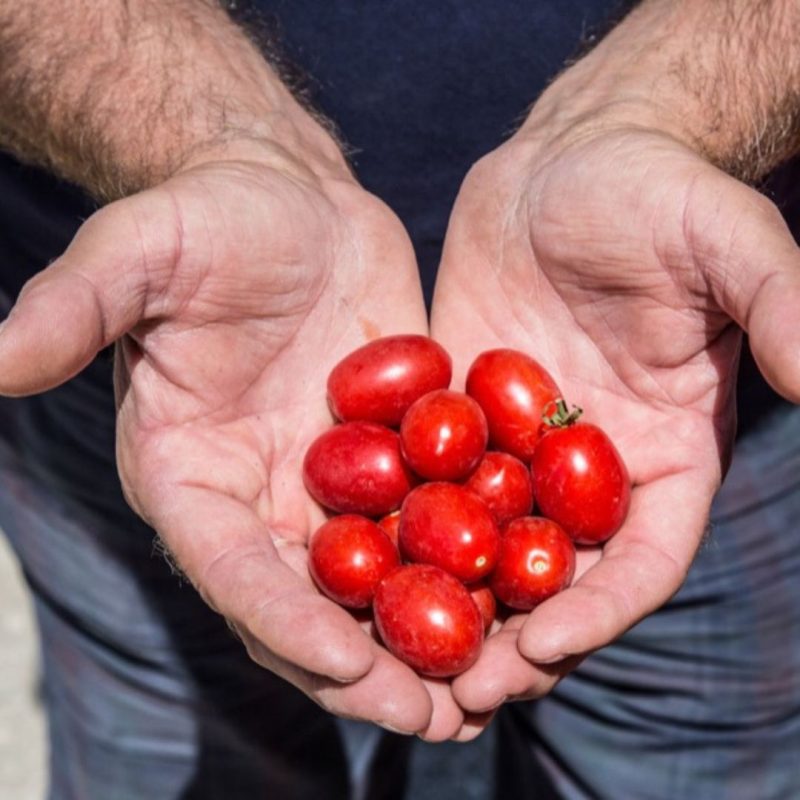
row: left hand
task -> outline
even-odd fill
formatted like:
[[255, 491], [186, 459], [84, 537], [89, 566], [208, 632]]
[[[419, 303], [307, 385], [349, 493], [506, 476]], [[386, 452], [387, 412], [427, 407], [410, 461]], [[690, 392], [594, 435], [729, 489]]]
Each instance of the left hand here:
[[464, 182], [451, 219], [433, 305], [432, 333], [454, 356], [456, 385], [477, 353], [496, 346], [513, 347], [531, 354], [552, 373], [568, 401], [585, 409], [585, 418], [604, 427], [622, 454], [634, 484], [630, 514], [622, 529], [604, 546], [580, 549], [575, 585], [527, 614], [515, 614], [488, 640], [479, 661], [453, 683], [455, 697], [468, 712], [488, 711], [506, 700], [541, 696], [590, 652], [607, 644], [666, 602], [679, 588], [703, 537], [711, 502], [727, 465], [735, 428], [734, 388], [742, 328], [749, 330], [753, 352], [765, 377], [787, 398], [800, 401], [800, 331], [793, 320], [800, 303], [800, 254], [777, 209], [764, 197], [715, 168], [679, 140], [627, 111], [624, 121], [598, 113], [557, 131], [546, 122], [526, 125], [513, 139], [477, 164]]

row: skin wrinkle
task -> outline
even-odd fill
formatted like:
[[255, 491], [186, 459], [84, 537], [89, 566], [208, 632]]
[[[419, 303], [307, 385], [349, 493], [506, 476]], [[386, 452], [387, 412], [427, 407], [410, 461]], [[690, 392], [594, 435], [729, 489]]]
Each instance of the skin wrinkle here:
[[[268, 488], [268, 479], [260, 473], [251, 463], [238, 459], [245, 469], [252, 472], [252, 480], [248, 482], [252, 487], [251, 497], [240, 493], [241, 486], [236, 486], [235, 489], [214, 484], [207, 480], [200, 480], [192, 478], [182, 478], [174, 484], [176, 490], [185, 489], [199, 489], [209, 491], [236, 500], [251, 509], [263, 488]], [[242, 470], [237, 470], [237, 478], [241, 476]]]
[[[549, 271], [545, 269], [538, 269], [534, 274], [541, 277], [548, 282], [552, 296], [561, 298], [561, 306], [574, 320], [576, 324], [585, 334], [585, 340], [591, 343], [595, 356], [606, 364], [614, 373], [620, 387], [625, 387], [627, 393], [619, 395], [628, 399], [636, 398], [637, 393], [630, 385], [629, 381], [622, 376], [616, 366], [608, 362], [600, 347], [589, 334], [589, 329], [574, 313], [573, 308], [569, 307], [554, 284]], [[638, 369], [654, 388], [658, 390], [657, 394], [661, 395], [661, 402], [674, 403], [665, 387], [661, 386], [654, 376], [649, 375], [642, 365]], [[534, 234], [529, 237], [529, 244], [534, 263], [542, 265], [542, 256], [537, 250]], [[616, 335], [612, 327], [605, 317], [601, 315], [603, 322], [613, 339], [625, 352], [629, 352]], [[504, 284], [500, 282], [501, 288], [508, 300], [508, 307], [514, 310], [515, 318], [525, 330], [515, 310], [516, 305], [508, 293]], [[527, 218], [532, 219], [530, 208], [527, 213]], [[585, 377], [581, 375], [581, 380], [588, 385]], [[604, 391], [609, 388], [603, 387]]]
[[[179, 204], [173, 190], [167, 186], [163, 188], [172, 208], [173, 224], [173, 234], [170, 257], [167, 259], [171, 265], [170, 274], [165, 285], [157, 291], [157, 298], [165, 300], [169, 297], [172, 281], [181, 263], [185, 250], [185, 233], [183, 217], [179, 212]], [[169, 306], [168, 302], [157, 312], [155, 311], [156, 297], [148, 298], [145, 311], [139, 319], [145, 319], [145, 315], [166, 316], [169, 312]], [[143, 262], [148, 290], [155, 286], [159, 286], [161, 282], [152, 281], [152, 272], [149, 268], [150, 262], [146, 257]], [[137, 228], [139, 232], [140, 241], [145, 240], [139, 222], [136, 218]]]
[[[255, 557], [261, 557], [266, 552], [274, 551], [274, 546], [269, 535], [259, 538], [259, 544], [242, 545], [238, 544], [224, 547], [216, 552], [213, 558], [209, 561], [195, 578], [190, 578], [192, 584], [206, 603], [213, 609], [221, 613], [220, 609], [212, 602], [213, 595], [209, 588], [215, 585], [215, 579], [212, 579], [212, 573], [217, 573], [224, 566], [228, 572], [235, 574], [236, 570], [228, 566], [232, 558], [234, 566], [237, 562]], [[239, 616], [238, 626], [240, 627], [243, 620], [248, 620], [252, 618], [249, 612]], [[297, 591], [297, 587], [291, 587], [283, 592], [278, 592], [273, 599], [277, 599], [292, 590]], [[223, 592], [226, 598], [230, 596], [228, 592]], [[277, 554], [270, 552], [270, 559]], [[268, 604], [263, 599], [261, 603]]]

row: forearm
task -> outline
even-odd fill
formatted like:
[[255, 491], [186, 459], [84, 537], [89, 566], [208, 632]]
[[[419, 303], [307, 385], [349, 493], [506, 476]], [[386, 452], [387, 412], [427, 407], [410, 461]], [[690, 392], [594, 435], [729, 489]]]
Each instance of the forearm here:
[[552, 120], [563, 126], [582, 121], [582, 117], [657, 126], [679, 137], [724, 169], [746, 180], [756, 179], [799, 150], [800, 144], [800, 4], [787, 0], [646, 0], [623, 20], [591, 53], [562, 74], [540, 99], [527, 123], [532, 128]]
[[214, 0], [27, 0], [23, 3], [0, 0], [0, 146], [26, 161], [44, 166], [106, 200], [123, 196], [160, 182], [203, 151], [263, 139], [291, 158], [302, 156], [303, 164], [318, 173], [344, 170], [344, 161], [333, 139], [296, 101], [255, 46]]

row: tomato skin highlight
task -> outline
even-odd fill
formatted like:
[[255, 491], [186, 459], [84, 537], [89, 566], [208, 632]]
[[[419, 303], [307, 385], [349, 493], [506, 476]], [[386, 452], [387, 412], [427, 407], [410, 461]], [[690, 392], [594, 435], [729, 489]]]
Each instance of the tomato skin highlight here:
[[533, 456], [531, 469], [535, 500], [541, 514], [559, 523], [575, 542], [582, 544], [597, 544], [605, 541], [617, 532], [626, 518], [630, 504], [631, 485], [627, 469], [620, 455], [607, 435], [599, 428], [589, 423], [576, 422], [563, 427], [546, 428]]
[[434, 481], [454, 481], [466, 477], [478, 464], [485, 452], [488, 440], [488, 429], [486, 419], [478, 403], [465, 394], [448, 390], [439, 390], [424, 395], [411, 406], [402, 420], [400, 431], [402, 453], [412, 470], [424, 478]]
[[490, 586], [497, 599], [513, 609], [530, 610], [569, 585], [574, 575], [576, 559], [576, 552], [572, 540], [560, 526], [551, 520], [539, 517], [524, 517], [512, 521], [505, 530], [501, 542], [497, 564], [490, 580]]
[[530, 469], [518, 459], [506, 453], [492, 451], [486, 453], [476, 469], [464, 483], [464, 487], [481, 498], [492, 514], [500, 530], [511, 521], [516, 518], [530, 515], [533, 507], [533, 490]]
[[465, 586], [443, 570], [430, 565], [415, 564], [400, 567], [390, 573], [380, 582], [376, 591], [373, 606], [376, 626], [384, 643], [391, 653], [421, 674], [433, 677], [450, 677], [461, 673], [471, 666], [479, 657], [484, 636], [483, 618]]
[[370, 606], [379, 581], [400, 564], [399, 552], [384, 531], [373, 521], [357, 515], [343, 515], [327, 520], [312, 536], [309, 543], [309, 570], [317, 586], [330, 598], [341, 605], [351, 608], [365, 608]]
[[496, 562], [499, 545], [499, 531], [489, 511], [479, 498], [462, 487], [453, 483], [424, 483], [411, 491], [402, 505], [399, 532], [400, 551], [403, 557], [412, 562], [430, 564], [441, 568], [465, 583], [475, 582], [490, 573]]
[[336, 512], [360, 514], [369, 517], [379, 517], [397, 509], [414, 484], [415, 479], [402, 458], [398, 433], [387, 428], [372, 423], [350, 422], [332, 427], [319, 436], [308, 449], [303, 463], [303, 477], [309, 493], [322, 505]]
[[432, 339], [419, 335], [397, 335], [374, 340], [350, 353], [335, 366], [329, 376], [327, 386], [329, 406], [336, 417], [343, 421], [369, 421], [392, 427], [399, 425], [408, 408], [419, 398], [431, 391], [448, 388], [452, 374], [452, 362], [446, 351]]
[[561, 396], [560, 390], [552, 377], [539, 363], [525, 354], [511, 349], [496, 349], [481, 353], [470, 367], [466, 381], [466, 393], [475, 399], [484, 411], [489, 427], [490, 447], [506, 452], [527, 463], [531, 460], [540, 433], [543, 411]]

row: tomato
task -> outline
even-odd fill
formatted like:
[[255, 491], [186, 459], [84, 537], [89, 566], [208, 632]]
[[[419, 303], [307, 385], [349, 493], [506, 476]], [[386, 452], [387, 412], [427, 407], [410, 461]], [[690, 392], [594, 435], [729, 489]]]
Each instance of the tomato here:
[[341, 605], [353, 608], [364, 608], [370, 606], [378, 582], [393, 569], [400, 565], [399, 552], [384, 531], [373, 521], [357, 515], [342, 515], [328, 520], [312, 535], [309, 545], [309, 570], [318, 587], [329, 597]]
[[317, 438], [308, 449], [303, 464], [304, 481], [309, 493], [322, 505], [334, 511], [374, 517], [385, 515], [399, 506], [413, 485], [414, 478], [402, 458], [398, 433], [373, 423], [351, 422], [333, 427]]
[[488, 430], [485, 416], [477, 402], [464, 394], [447, 390], [439, 390], [427, 394], [414, 403], [403, 418], [400, 430], [402, 452], [409, 466], [419, 475], [429, 480], [439, 481], [458, 480], [469, 474], [476, 466], [485, 452], [488, 439]]
[[439, 567], [466, 583], [479, 580], [490, 572], [495, 564], [499, 543], [499, 532], [492, 516], [481, 500], [461, 486], [447, 483], [427, 483], [413, 489], [406, 498], [401, 509], [399, 536], [401, 554], [409, 561], [431, 564]]
[[352, 352], [335, 366], [328, 379], [328, 397], [330, 408], [339, 419], [345, 421], [370, 421], [389, 426], [398, 426], [408, 408], [419, 398], [431, 391], [449, 387], [452, 370], [450, 357], [442, 347], [430, 338], [419, 335], [396, 335], [375, 340]]
[[466, 392], [477, 401], [483, 410], [487, 419], [491, 446], [495, 448], [507, 452], [525, 462], [529, 462], [538, 439], [544, 409], [562, 395], [551, 375], [537, 362], [523, 353], [509, 349], [497, 349], [484, 352], [474, 361], [467, 375]]
[[497, 599], [514, 609], [529, 610], [569, 585], [574, 575], [576, 555], [574, 546], [570, 538], [559, 525], [548, 519], [537, 517], [524, 517], [512, 521], [507, 527], [501, 540], [497, 564], [490, 580], [490, 586]]
[[488, 632], [496, 616], [497, 606], [495, 596], [487, 584], [483, 583], [468, 587], [471, 597], [480, 611], [483, 621], [484, 631]]
[[566, 407], [561, 403], [560, 412], [546, 428], [533, 456], [531, 467], [535, 499], [539, 509], [543, 515], [558, 522], [575, 541], [582, 544], [596, 544], [607, 540], [620, 528], [626, 517], [630, 506], [630, 479], [623, 460], [607, 435], [599, 428], [591, 424], [574, 421], [575, 415], [566, 413]]
[[464, 483], [464, 487], [480, 497], [493, 515], [500, 529], [515, 518], [530, 515], [533, 505], [533, 492], [530, 472], [527, 466], [509, 454], [494, 451], [486, 453], [477, 468]]
[[454, 577], [435, 566], [416, 564], [397, 568], [378, 584], [373, 603], [376, 626], [383, 641], [392, 654], [422, 674], [434, 677], [449, 677], [463, 672], [477, 660], [481, 649], [484, 632], [481, 614], [466, 588]]
[[378, 524], [384, 532], [388, 536], [395, 546], [399, 548], [399, 536], [400, 510], [391, 513], [383, 517], [378, 523]]

